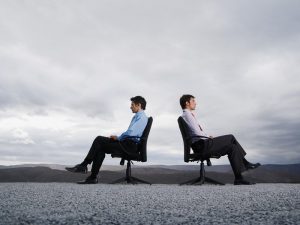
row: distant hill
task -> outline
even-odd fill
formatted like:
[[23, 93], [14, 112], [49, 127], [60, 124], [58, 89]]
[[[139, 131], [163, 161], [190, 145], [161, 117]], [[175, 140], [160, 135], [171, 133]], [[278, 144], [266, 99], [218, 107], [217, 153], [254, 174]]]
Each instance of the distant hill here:
[[[13, 165], [7, 166], [0, 165], [0, 169], [18, 168], [23, 167], [47, 167], [53, 169], [60, 170], [64, 170], [65, 172], [65, 167], [69, 166], [73, 166], [75, 165], [70, 165], [52, 164], [21, 164], [17, 165]], [[102, 168], [102, 170], [117, 171], [123, 170], [124, 168], [118, 165], [103, 165]]]
[[[39, 165], [28, 165], [6, 166], [0, 166], [0, 182], [74, 182], [85, 179], [88, 175], [84, 174], [75, 174], [64, 170], [65, 165], [44, 164]], [[144, 179], [152, 183], [169, 184], [177, 184], [193, 178], [197, 177], [199, 173], [199, 165], [179, 165], [163, 166], [165, 165], [137, 166], [132, 166], [132, 175], [142, 179]], [[293, 164], [291, 165], [264, 165], [256, 169], [245, 172], [244, 176], [250, 180], [259, 183], [300, 183], [300, 164]], [[233, 183], [234, 178], [229, 165], [216, 165], [211, 167], [205, 167], [207, 176], [225, 183]], [[109, 183], [125, 175], [125, 167], [117, 166], [104, 166], [99, 174], [99, 183]]]

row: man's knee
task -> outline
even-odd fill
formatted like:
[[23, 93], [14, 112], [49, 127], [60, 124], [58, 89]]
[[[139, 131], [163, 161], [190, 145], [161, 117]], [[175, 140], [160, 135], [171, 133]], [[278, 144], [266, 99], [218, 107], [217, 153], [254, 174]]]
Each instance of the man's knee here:
[[106, 137], [101, 136], [97, 136], [94, 140], [94, 143], [98, 145], [101, 145], [107, 142], [108, 142], [108, 138]]
[[227, 135], [230, 139], [231, 143], [235, 143], [236, 141], [236, 139], [234, 135], [233, 134], [229, 134]]
[[98, 136], [94, 139], [98, 141], [99, 141], [107, 139], [107, 137], [102, 136]]
[[229, 137], [233, 139], [235, 139], [234, 135], [232, 134], [228, 134]]

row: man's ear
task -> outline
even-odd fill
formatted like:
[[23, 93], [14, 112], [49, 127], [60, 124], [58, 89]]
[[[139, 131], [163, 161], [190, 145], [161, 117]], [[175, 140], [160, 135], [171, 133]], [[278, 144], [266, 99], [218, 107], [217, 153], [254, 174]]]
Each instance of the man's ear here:
[[137, 107], [141, 108], [141, 104], [139, 103], [134, 103], [135, 107]]

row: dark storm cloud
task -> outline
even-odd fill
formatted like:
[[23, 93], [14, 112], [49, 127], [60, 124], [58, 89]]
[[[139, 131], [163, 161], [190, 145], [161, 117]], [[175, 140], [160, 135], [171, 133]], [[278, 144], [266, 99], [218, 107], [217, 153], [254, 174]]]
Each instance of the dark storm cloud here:
[[300, 110], [297, 106], [300, 99], [300, 70], [298, 65], [300, 57], [300, 26], [299, 1], [187, 1], [70, 1], [12, 1], [0, 2], [0, 144], [3, 163], [24, 162], [62, 162], [68, 158], [71, 165], [84, 155], [95, 135], [118, 134], [126, 129], [132, 116], [129, 107], [131, 96], [143, 95], [148, 103], [146, 112], [155, 118], [149, 140], [149, 159], [155, 163], [182, 164], [182, 142], [176, 119], [181, 112], [178, 101], [181, 94], [190, 93], [197, 97], [197, 116], [208, 133], [216, 136], [228, 133], [234, 133], [246, 149], [251, 160], [259, 160], [264, 163], [290, 163], [299, 162], [300, 143], [298, 134]]

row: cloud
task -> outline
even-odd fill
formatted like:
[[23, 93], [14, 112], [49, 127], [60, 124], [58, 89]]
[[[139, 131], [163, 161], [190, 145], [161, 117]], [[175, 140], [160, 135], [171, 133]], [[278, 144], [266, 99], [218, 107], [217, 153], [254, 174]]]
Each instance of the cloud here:
[[28, 145], [29, 144], [34, 144], [34, 141], [30, 138], [29, 134], [21, 129], [16, 129], [12, 131], [12, 135], [14, 139], [13, 142], [14, 143], [19, 143]]
[[[215, 136], [233, 133], [248, 153], [249, 160], [265, 163], [299, 163], [300, 144], [298, 140], [300, 88], [299, 63], [300, 16], [298, 12], [300, 2], [294, 1], [200, 1], [183, 2], [179, 1], [73, 1], [57, 1], [1, 1], [0, 6], [0, 148], [3, 164], [26, 162], [76, 163], [84, 157], [96, 135], [120, 134], [127, 128], [132, 115], [129, 109], [130, 96], [143, 95], [148, 102], [146, 112], [155, 118], [149, 139], [148, 155], [149, 163], [166, 164], [183, 164], [182, 143], [176, 119], [181, 113], [179, 98], [182, 94], [190, 93], [197, 97], [197, 115], [207, 132]], [[224, 157], [213, 164], [228, 163], [228, 158]], [[108, 163], [119, 163], [107, 158]]]

